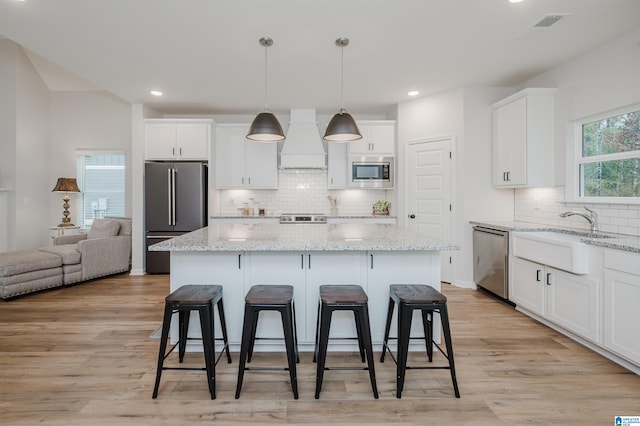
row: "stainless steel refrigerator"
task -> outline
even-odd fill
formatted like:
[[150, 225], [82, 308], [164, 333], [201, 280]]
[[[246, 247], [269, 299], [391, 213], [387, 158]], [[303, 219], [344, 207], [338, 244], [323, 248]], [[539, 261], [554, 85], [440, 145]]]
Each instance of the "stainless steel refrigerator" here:
[[151, 245], [165, 240], [207, 226], [207, 193], [208, 169], [206, 163], [198, 162], [146, 162], [145, 167], [145, 191], [146, 273], [170, 273], [170, 260], [169, 252], [154, 252], [147, 249]]

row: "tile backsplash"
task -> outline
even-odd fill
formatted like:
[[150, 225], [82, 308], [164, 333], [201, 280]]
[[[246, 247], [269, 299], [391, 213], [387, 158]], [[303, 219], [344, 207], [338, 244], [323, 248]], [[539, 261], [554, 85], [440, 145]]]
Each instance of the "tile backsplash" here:
[[556, 187], [552, 188], [515, 189], [515, 209], [514, 216], [515, 220], [552, 226], [567, 227], [589, 231], [589, 224], [585, 219], [579, 216], [573, 216], [565, 218], [559, 217], [560, 213], [570, 210], [583, 211], [585, 206], [595, 211], [598, 215], [600, 231], [637, 236], [640, 236], [640, 205], [620, 204], [612, 204], [568, 203], [564, 201], [564, 187]]
[[[387, 190], [363, 190], [351, 189], [339, 190], [327, 189], [327, 170], [309, 169], [280, 169], [279, 174], [279, 188], [275, 190], [220, 190], [220, 214], [224, 216], [239, 215], [238, 209], [251, 199], [262, 208], [266, 209], [266, 215], [278, 215], [282, 213], [318, 213], [344, 216], [357, 215], [370, 215], [372, 211], [372, 205], [378, 200], [387, 198]], [[337, 210], [331, 211], [331, 201], [329, 197], [337, 199], [336, 204]], [[390, 213], [394, 215], [393, 205]]]

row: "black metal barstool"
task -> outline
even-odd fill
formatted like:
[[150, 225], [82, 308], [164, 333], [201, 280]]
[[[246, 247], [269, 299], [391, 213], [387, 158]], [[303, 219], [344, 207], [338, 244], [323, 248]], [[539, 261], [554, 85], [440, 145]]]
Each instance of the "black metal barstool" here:
[[[288, 370], [294, 398], [298, 399], [296, 364], [299, 360], [297, 345], [297, 334], [295, 318], [295, 309], [293, 297], [293, 286], [287, 285], [253, 285], [245, 297], [245, 304], [244, 317], [237, 385], [235, 399], [239, 398], [243, 382], [244, 372], [250, 370]], [[270, 368], [262, 367], [250, 368], [246, 367], [246, 363], [251, 361], [255, 341], [262, 338], [255, 336], [260, 312], [266, 310], [277, 311], [281, 313], [288, 364], [288, 368]]]
[[[429, 285], [391, 285], [384, 339], [381, 358], [381, 362], [384, 362], [386, 351], [389, 350], [389, 354], [397, 365], [397, 384], [396, 397], [400, 399], [404, 386], [405, 374], [407, 369], [449, 369], [450, 371], [456, 398], [460, 398], [456, 377], [448, 314], [446, 301], [446, 297]], [[412, 339], [424, 339], [429, 363], [433, 358], [433, 344], [448, 359], [448, 366], [407, 366], [409, 342]], [[446, 354], [434, 340], [433, 331], [433, 316], [436, 311], [440, 316], [447, 353]], [[410, 337], [412, 318], [414, 310], [421, 310], [425, 337]], [[391, 339], [389, 335], [394, 309], [394, 304], [398, 304], [398, 337]], [[390, 339], [397, 340], [397, 358], [394, 357], [388, 345]]]
[[[223, 288], [219, 285], [184, 285], [165, 298], [165, 306], [156, 377], [153, 398], [157, 397], [161, 376], [163, 370], [206, 370], [209, 390], [212, 399], [216, 399], [215, 378], [215, 367], [225, 351], [228, 363], [232, 362], [229, 349], [223, 303]], [[191, 311], [195, 311], [199, 313], [205, 361], [205, 368], [173, 367], [164, 367], [164, 361], [177, 346], [179, 350], [179, 362], [183, 363], [187, 340], [195, 339], [187, 336]], [[172, 316], [175, 312], [179, 313], [179, 341], [166, 352], [168, 338]], [[214, 305], [217, 305], [223, 338], [215, 339], [214, 316]], [[215, 356], [215, 340], [223, 340], [223, 347], [216, 360]]]
[[337, 310], [348, 310], [354, 313], [358, 344], [362, 362], [367, 361], [367, 367], [356, 369], [368, 370], [374, 397], [378, 398], [369, 319], [368, 308], [368, 298], [362, 287], [358, 285], [321, 285], [319, 291], [320, 303], [319, 301], [314, 358], [317, 364], [315, 399], [319, 398], [325, 370], [351, 370], [355, 368], [343, 367], [335, 367], [329, 368], [325, 367], [332, 313]]

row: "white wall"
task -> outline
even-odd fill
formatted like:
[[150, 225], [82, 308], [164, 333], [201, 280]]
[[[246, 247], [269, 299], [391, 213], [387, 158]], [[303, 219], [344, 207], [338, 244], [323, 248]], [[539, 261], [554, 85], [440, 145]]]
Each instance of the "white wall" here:
[[2, 247], [8, 250], [32, 249], [47, 243], [48, 228], [46, 222], [49, 205], [48, 197], [53, 185], [49, 187], [46, 170], [50, 150], [48, 135], [49, 126], [48, 107], [48, 90], [20, 47], [9, 40], [0, 40], [0, 83], [2, 90], [0, 98], [0, 139], [0, 186], [10, 189], [4, 195], [5, 213], [1, 219], [4, 230]]
[[[522, 87], [558, 87], [555, 99], [555, 169], [556, 185], [565, 185], [566, 165], [571, 157], [566, 155], [573, 129], [572, 121], [631, 105], [640, 103], [640, 27], [598, 48], [589, 51], [527, 81]], [[536, 222], [556, 226], [561, 225], [583, 228], [587, 225], [567, 220], [558, 221], [556, 216], [558, 211], [582, 208], [583, 203], [565, 203], [563, 198], [558, 200], [558, 193], [562, 193], [563, 187], [553, 191], [519, 190], [516, 199], [516, 219]], [[638, 205], [620, 204], [590, 204], [586, 206], [593, 208], [599, 213], [604, 231], [635, 235], [640, 235], [640, 219]], [[535, 212], [531, 211], [530, 206], [534, 204]]]
[[[51, 118], [51, 145], [56, 148], [51, 150], [48, 168], [50, 191], [58, 177], [75, 177], [77, 173], [77, 157], [80, 150], [124, 151], [126, 160], [126, 186], [125, 215], [130, 217], [132, 193], [131, 188], [132, 143], [131, 104], [124, 101], [106, 92], [76, 91], [70, 92], [51, 92], [50, 114]], [[61, 222], [62, 212], [61, 194], [54, 193], [49, 196], [50, 204], [48, 223], [53, 226]], [[77, 215], [78, 196], [70, 193], [70, 217], [73, 224], [79, 222]]]
[[[453, 253], [453, 282], [458, 286], [473, 287], [472, 241], [470, 220], [492, 219], [497, 220], [513, 220], [513, 190], [497, 190], [493, 188], [491, 177], [491, 104], [509, 94], [509, 89], [501, 88], [468, 88], [422, 98], [398, 104], [398, 161], [399, 167], [405, 163], [406, 144], [410, 141], [440, 137], [453, 137], [454, 141], [452, 185], [454, 185], [452, 227], [452, 242], [460, 247], [459, 251]], [[405, 193], [398, 191], [399, 224], [406, 225]], [[404, 171], [400, 171], [398, 178], [400, 188], [406, 188]]]
[[589, 51], [525, 82], [521, 87], [554, 87], [558, 89], [555, 99], [555, 167], [556, 185], [564, 185], [567, 132], [570, 122], [586, 117], [640, 102], [640, 27], [602, 46]]

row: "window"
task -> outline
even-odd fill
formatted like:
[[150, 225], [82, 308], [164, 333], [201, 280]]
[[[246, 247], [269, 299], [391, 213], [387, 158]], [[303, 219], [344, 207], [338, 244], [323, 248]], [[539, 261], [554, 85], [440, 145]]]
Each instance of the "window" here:
[[573, 173], [577, 173], [576, 187], [578, 199], [587, 201], [618, 202], [640, 202], [640, 154], [640, 111], [637, 107], [629, 110], [581, 121], [576, 124], [577, 137], [575, 163]]
[[81, 191], [82, 201], [79, 205], [79, 215], [82, 219], [80, 225], [84, 228], [89, 228], [95, 218], [101, 218], [107, 216], [125, 216], [125, 153], [81, 153], [78, 158], [78, 178]]

